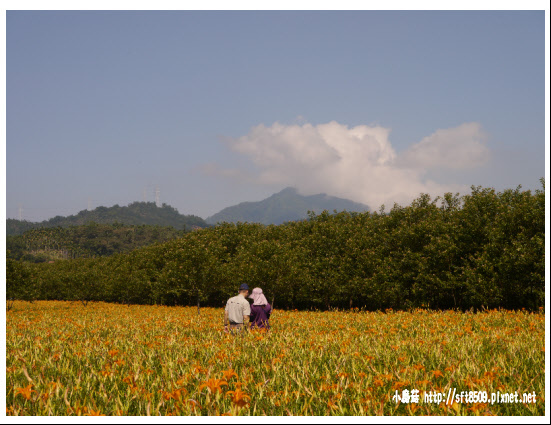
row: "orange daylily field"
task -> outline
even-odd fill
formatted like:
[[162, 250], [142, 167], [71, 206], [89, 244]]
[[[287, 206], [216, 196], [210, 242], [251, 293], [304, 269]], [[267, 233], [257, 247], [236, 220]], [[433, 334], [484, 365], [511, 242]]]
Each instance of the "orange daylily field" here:
[[[271, 320], [272, 329], [266, 333], [255, 331], [233, 336], [223, 332], [223, 309], [203, 308], [197, 315], [197, 308], [90, 303], [85, 308], [81, 303], [37, 301], [33, 303], [17, 302], [6, 314], [6, 415], [544, 415], [545, 411], [545, 316], [543, 312], [532, 313], [497, 310], [475, 313], [417, 310], [409, 312], [363, 312], [356, 310], [340, 312], [274, 311]], [[536, 393], [535, 403], [509, 403], [425, 402], [423, 392], [435, 391], [446, 394], [450, 390], [495, 393]], [[391, 397], [405, 390], [419, 389], [420, 403], [398, 403]]]

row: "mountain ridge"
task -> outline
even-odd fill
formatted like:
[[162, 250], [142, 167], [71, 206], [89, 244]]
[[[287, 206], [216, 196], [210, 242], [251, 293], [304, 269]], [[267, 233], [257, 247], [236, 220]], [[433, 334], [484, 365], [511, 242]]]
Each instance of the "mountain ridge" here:
[[206, 219], [193, 215], [182, 215], [174, 208], [164, 203], [161, 207], [152, 202], [134, 202], [122, 207], [117, 204], [111, 207], [100, 206], [92, 210], [83, 210], [76, 214], [65, 217], [59, 215], [50, 219], [39, 222], [31, 222], [24, 220], [6, 219], [6, 236], [20, 235], [30, 230], [40, 228], [66, 227], [84, 225], [93, 222], [100, 224], [148, 225], [173, 227], [178, 230], [187, 230], [212, 226], [219, 222], [253, 222], [267, 225], [307, 219], [309, 210], [317, 214], [325, 210], [330, 212], [337, 211], [363, 212], [369, 210], [368, 206], [345, 199], [327, 195], [323, 193], [312, 195], [300, 195], [295, 188], [288, 187], [260, 201], [246, 201], [223, 209]]
[[254, 222], [268, 225], [273, 224], [277, 225], [289, 221], [296, 221], [308, 218], [308, 210], [318, 214], [325, 210], [330, 211], [345, 211], [363, 212], [370, 209], [367, 205], [321, 193], [313, 195], [300, 195], [295, 188], [288, 187], [262, 200], [255, 202], [247, 201], [223, 209], [217, 213], [205, 219], [208, 224], [213, 225], [220, 222]]
[[172, 227], [178, 230], [190, 230], [195, 227], [208, 227], [208, 224], [201, 218], [197, 216], [180, 214], [176, 209], [164, 203], [161, 207], [152, 202], [134, 202], [126, 206], [120, 206], [117, 204], [111, 207], [100, 206], [92, 210], [83, 210], [76, 214], [65, 217], [59, 216], [40, 222], [32, 222], [9, 219], [6, 220], [6, 236], [19, 235], [36, 228], [66, 227], [83, 225], [93, 222], [100, 224], [106, 224], [121, 223], [127, 225], [154, 225], [159, 226]]

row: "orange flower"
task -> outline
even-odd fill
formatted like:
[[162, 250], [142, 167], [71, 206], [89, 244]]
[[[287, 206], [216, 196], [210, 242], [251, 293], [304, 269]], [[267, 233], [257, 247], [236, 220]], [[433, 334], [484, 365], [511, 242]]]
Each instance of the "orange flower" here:
[[432, 371], [432, 373], [434, 377], [434, 378], [443, 377], [443, 373], [439, 370], [436, 370]]
[[486, 372], [485, 371], [484, 376], [485, 378], [491, 380], [489, 381], [493, 381], [496, 375], [494, 372], [488, 372], [490, 371]]
[[37, 392], [34, 390], [32, 390], [32, 384], [30, 384], [26, 387], [22, 388], [17, 388], [15, 396], [16, 395], [21, 394], [26, 400], [30, 400], [32, 391], [33, 392]]
[[204, 382], [199, 386], [199, 390], [201, 390], [204, 388], [208, 388], [209, 392], [213, 393], [213, 392], [217, 391], [220, 392], [222, 391], [222, 386], [228, 386], [228, 384], [225, 380], [217, 379], [212, 378]]
[[398, 381], [396, 382], [395, 382], [392, 388], [395, 390], [399, 390], [404, 387], [408, 385], [410, 383], [406, 381]]
[[376, 385], [379, 386], [383, 386], [384, 384], [384, 382], [380, 379], [376, 379], [372, 382]]
[[130, 374], [127, 377], [123, 378], [123, 382], [128, 384], [130, 385], [135, 383], [134, 376], [135, 375]]
[[327, 403], [327, 407], [329, 407], [331, 409], [337, 409], [340, 407], [338, 406], [330, 400]]
[[223, 360], [227, 358], [228, 357], [226, 353], [224, 352], [220, 352], [218, 353], [217, 353], [215, 357], [219, 360]]
[[231, 377], [238, 377], [237, 373], [233, 370], [235, 369], [230, 369], [222, 371], [222, 374], [225, 380], [227, 381], [231, 379]]
[[177, 400], [181, 400], [183, 394], [188, 392], [183, 388], [179, 388], [171, 392], [160, 390], [159, 389], [159, 393], [161, 393], [163, 398], [167, 401], [171, 399]]
[[246, 384], [243, 382], [237, 381], [233, 383], [235, 387], [235, 388], [240, 389], [241, 387], [242, 386]]
[[196, 374], [205, 373], [207, 372], [207, 370], [200, 366], [196, 365], [194, 368], [194, 371]]
[[231, 391], [227, 392], [227, 395], [232, 397], [232, 403], [240, 407], [244, 407], [248, 404], [247, 399], [250, 400], [250, 396], [239, 389], [234, 390], [236, 391]]
[[181, 400], [182, 396], [187, 393], [187, 390], [184, 388], [178, 388], [172, 392], [172, 398], [174, 398], [176, 400]]

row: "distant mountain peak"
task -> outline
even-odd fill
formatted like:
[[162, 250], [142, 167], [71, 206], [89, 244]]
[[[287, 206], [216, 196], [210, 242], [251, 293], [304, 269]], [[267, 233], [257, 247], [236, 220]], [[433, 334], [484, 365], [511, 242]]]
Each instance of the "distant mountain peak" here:
[[343, 210], [350, 211], [363, 212], [369, 210], [368, 206], [345, 199], [327, 195], [324, 193], [306, 196], [299, 194], [296, 188], [292, 187], [287, 187], [282, 190], [261, 201], [255, 202], [244, 202], [224, 209], [205, 220], [208, 224], [215, 224], [221, 222], [253, 222], [265, 224], [281, 224], [288, 221], [295, 221], [304, 219], [308, 217], [308, 211], [313, 211], [318, 214], [325, 210], [330, 212]]
[[296, 188], [292, 187], [286, 187], [276, 194], [273, 195], [284, 194], [298, 194], [298, 192]]

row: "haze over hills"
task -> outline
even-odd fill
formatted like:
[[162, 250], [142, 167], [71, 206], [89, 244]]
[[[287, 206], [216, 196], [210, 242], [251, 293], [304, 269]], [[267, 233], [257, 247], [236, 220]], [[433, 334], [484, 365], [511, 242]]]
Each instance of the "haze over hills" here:
[[318, 214], [325, 210], [332, 212], [335, 210], [339, 212], [344, 210], [352, 212], [363, 212], [369, 210], [368, 206], [348, 200], [323, 194], [319, 194], [307, 196], [299, 195], [295, 188], [287, 187], [281, 191], [261, 201], [255, 202], [244, 202], [237, 205], [228, 207], [209, 217], [205, 221], [209, 224], [215, 224], [221, 222], [254, 222], [268, 225], [273, 224], [277, 225], [289, 221], [301, 220], [308, 217], [308, 211], [312, 211]]

